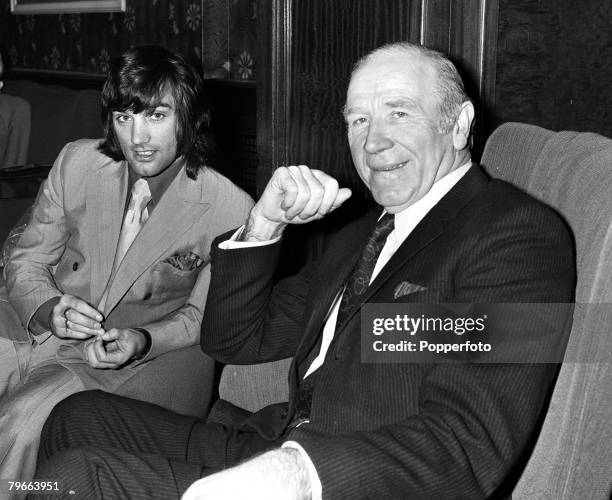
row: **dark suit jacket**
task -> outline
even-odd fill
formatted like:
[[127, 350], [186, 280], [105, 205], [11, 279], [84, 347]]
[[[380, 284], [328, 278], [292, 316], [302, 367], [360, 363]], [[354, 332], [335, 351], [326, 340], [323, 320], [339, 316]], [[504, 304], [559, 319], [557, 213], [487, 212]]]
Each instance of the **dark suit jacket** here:
[[[324, 498], [482, 498], [493, 494], [520, 459], [532, 437], [556, 373], [557, 365], [497, 364], [367, 364], [360, 361], [360, 316], [357, 310], [333, 339], [313, 394], [310, 423], [286, 433], [293, 409], [293, 400], [286, 409], [278, 405], [262, 409], [246, 423], [270, 440], [283, 435], [301, 445], [313, 461], [322, 483]], [[490, 179], [475, 165], [429, 213], [413, 231], [369, 287], [363, 301], [383, 303], [406, 302], [571, 302], [575, 283], [573, 247], [570, 234], [557, 214], [504, 182]], [[277, 262], [279, 246], [223, 251], [213, 244], [211, 285], [203, 325], [209, 335], [200, 337], [204, 351], [227, 363], [254, 363], [294, 356], [289, 378], [291, 401], [305, 367], [304, 359], [316, 344], [332, 301], [352, 269], [380, 212], [371, 214], [343, 229], [333, 241], [321, 261], [274, 286], [271, 278]], [[394, 290], [404, 280], [426, 289], [394, 300]], [[566, 318], [558, 318], [560, 331]]]

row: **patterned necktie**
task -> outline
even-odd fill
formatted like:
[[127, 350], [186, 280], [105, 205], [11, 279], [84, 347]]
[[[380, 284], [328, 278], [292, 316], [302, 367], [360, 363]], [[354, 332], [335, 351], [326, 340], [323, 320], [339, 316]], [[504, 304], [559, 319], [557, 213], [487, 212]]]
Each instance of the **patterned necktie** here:
[[131, 192], [131, 197], [129, 205], [125, 215], [116, 252], [114, 268], [118, 267], [134, 240], [148, 218], [148, 211], [146, 207], [151, 198], [151, 195], [147, 181], [141, 178], [134, 183]]
[[368, 288], [376, 263], [388, 236], [394, 230], [394, 215], [387, 213], [380, 218], [371, 234], [356, 266], [347, 280], [345, 289], [340, 302], [336, 324], [336, 332], [340, 328], [353, 309], [361, 303], [361, 299]]
[[[354, 308], [361, 303], [361, 299], [368, 287], [377, 261], [387, 238], [394, 228], [394, 215], [386, 213], [377, 223], [355, 267], [346, 282], [346, 286], [340, 302], [336, 324], [336, 333], [340, 327]], [[307, 377], [300, 380], [295, 396], [294, 414], [289, 426], [290, 430], [309, 420], [313, 391], [321, 370], [316, 370]], [[319, 352], [321, 343], [319, 341], [304, 362], [303, 366], [307, 369]]]

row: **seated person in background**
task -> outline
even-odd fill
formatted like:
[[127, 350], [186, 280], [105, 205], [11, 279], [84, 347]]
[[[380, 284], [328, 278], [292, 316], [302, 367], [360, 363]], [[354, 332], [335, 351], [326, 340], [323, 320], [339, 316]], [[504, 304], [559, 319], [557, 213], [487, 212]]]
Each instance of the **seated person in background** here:
[[[438, 303], [571, 302], [575, 275], [571, 236], [561, 219], [551, 210], [505, 182], [490, 179], [471, 159], [469, 148], [474, 110], [454, 65], [440, 53], [405, 42], [379, 48], [359, 61], [352, 75], [344, 111], [354, 166], [380, 207], [340, 231], [320, 261], [273, 286], [273, 276], [279, 255], [279, 240], [287, 224], [319, 219], [349, 198], [350, 192], [324, 173], [301, 165], [277, 169], [243, 229], [220, 236], [213, 245], [211, 285], [203, 321], [202, 348], [223, 362], [256, 363], [292, 357], [289, 403], [267, 406], [238, 425], [229, 427], [179, 415], [144, 403], [97, 391], [73, 395], [55, 407], [43, 431], [37, 476], [61, 481], [65, 488], [93, 498], [120, 498], [125, 491], [135, 498], [232, 499], [487, 498], [496, 492], [529, 447], [558, 368], [553, 364], [397, 363], [362, 363], [359, 308], [366, 303]], [[560, 332], [567, 318], [553, 318], [550, 330]], [[519, 356], [534, 348], [532, 344], [514, 346]], [[515, 325], [503, 323], [506, 335], [513, 336]]]
[[[207, 363], [212, 378], [212, 361], [202, 355], [198, 345], [203, 310], [209, 285], [209, 249], [214, 237], [245, 221], [253, 201], [232, 183], [206, 165], [211, 151], [201, 76], [180, 56], [155, 45], [130, 49], [114, 61], [102, 92], [105, 140], [84, 139], [66, 145], [58, 157], [33, 207], [32, 215], [5, 268], [8, 301], [0, 305], [0, 477], [24, 481], [33, 476], [41, 427], [54, 405], [73, 392], [94, 388], [120, 392], [128, 383], [139, 392], [134, 396], [149, 400], [165, 394], [170, 402], [185, 387], [184, 380], [158, 380], [155, 388], [134, 382], [142, 368], [167, 362], [162, 355], [183, 348], [185, 363]], [[202, 399], [211, 396], [203, 380]]]
[[[19, 97], [13, 96], [0, 92], [0, 163], [0, 168], [26, 164], [29, 142], [31, 123], [31, 114], [29, 102]], [[3, 86], [2, 78], [4, 71], [4, 65], [1, 50], [0, 53], [0, 91]]]

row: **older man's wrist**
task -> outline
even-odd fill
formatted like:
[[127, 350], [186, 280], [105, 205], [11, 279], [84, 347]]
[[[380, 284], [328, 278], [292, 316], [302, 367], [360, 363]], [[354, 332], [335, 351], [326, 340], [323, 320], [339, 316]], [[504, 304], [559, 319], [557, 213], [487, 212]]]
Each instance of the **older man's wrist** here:
[[258, 242], [269, 241], [277, 239], [282, 235], [287, 225], [286, 223], [276, 222], [270, 220], [259, 214], [255, 206], [251, 211], [242, 233], [238, 237], [238, 241], [251, 242]]

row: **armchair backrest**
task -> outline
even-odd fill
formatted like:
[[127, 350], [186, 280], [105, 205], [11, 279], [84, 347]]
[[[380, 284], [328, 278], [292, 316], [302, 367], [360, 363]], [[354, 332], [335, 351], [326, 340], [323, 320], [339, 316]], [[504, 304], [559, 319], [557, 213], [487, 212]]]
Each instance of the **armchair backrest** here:
[[513, 494], [513, 499], [609, 499], [612, 492], [612, 140], [596, 134], [566, 131], [554, 132], [536, 126], [518, 123], [507, 123], [500, 126], [487, 141], [481, 162], [490, 175], [510, 182], [557, 210], [571, 227], [575, 238], [577, 265], [576, 309], [567, 349], [538, 440]]

